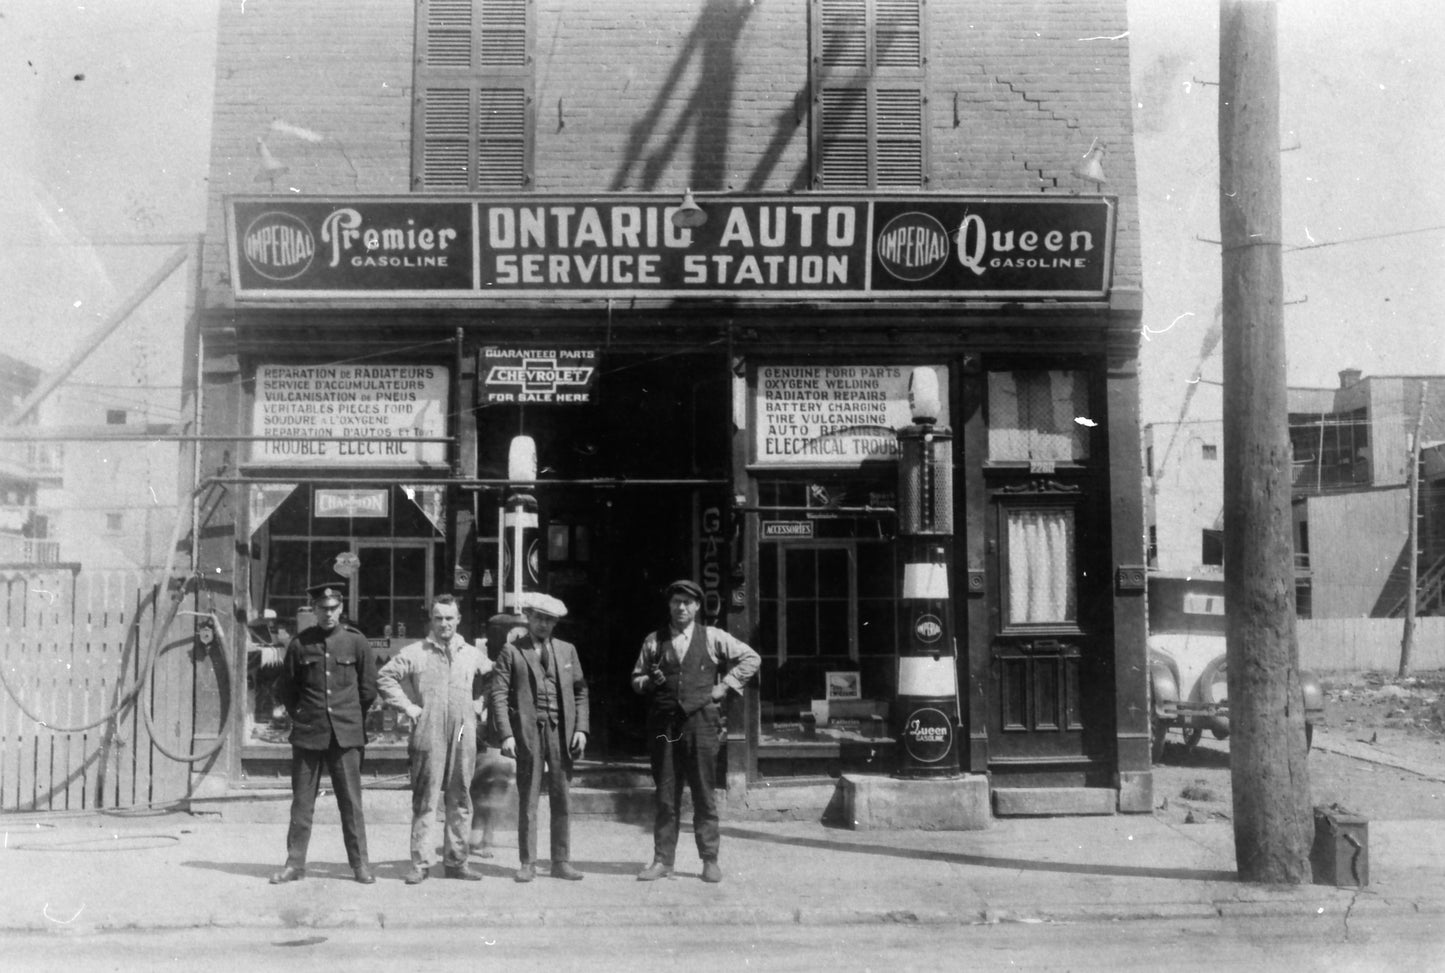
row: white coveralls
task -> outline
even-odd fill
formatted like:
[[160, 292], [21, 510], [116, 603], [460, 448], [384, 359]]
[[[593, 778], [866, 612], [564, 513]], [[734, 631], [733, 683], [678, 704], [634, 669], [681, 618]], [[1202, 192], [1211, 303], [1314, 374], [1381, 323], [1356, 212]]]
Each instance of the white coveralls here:
[[430, 866], [433, 846], [429, 838], [430, 823], [435, 816], [437, 791], [442, 791], [445, 809], [443, 863], [454, 868], [466, 864], [468, 835], [472, 811], [469, 792], [477, 758], [476, 724], [486, 704], [481, 680], [493, 667], [484, 650], [468, 643], [457, 634], [446, 647], [439, 645], [430, 637], [408, 645], [379, 669], [377, 679], [378, 691], [385, 703], [410, 715], [418, 707], [408, 745], [412, 809], [410, 848], [412, 864], [425, 868]]

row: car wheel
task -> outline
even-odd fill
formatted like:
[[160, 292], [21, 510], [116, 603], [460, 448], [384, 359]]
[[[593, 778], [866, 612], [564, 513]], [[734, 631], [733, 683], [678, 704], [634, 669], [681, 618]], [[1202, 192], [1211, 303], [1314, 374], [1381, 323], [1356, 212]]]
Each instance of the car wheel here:
[[1154, 719], [1150, 721], [1151, 729], [1151, 763], [1158, 763], [1162, 762], [1165, 746], [1166, 735], [1169, 724], [1163, 720]]

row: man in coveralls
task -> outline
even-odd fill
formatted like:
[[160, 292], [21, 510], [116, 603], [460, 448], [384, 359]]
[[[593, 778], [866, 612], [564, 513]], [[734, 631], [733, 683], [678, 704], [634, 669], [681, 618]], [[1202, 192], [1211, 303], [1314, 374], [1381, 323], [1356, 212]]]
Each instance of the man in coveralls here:
[[346, 590], [344, 582], [329, 582], [308, 588], [318, 623], [300, 633], [287, 646], [277, 693], [292, 722], [292, 800], [285, 867], [270, 878], [272, 885], [303, 879], [322, 765], [328, 770], [338, 805], [348, 859], [357, 883], [372, 884], [375, 880], [368, 858], [360, 778], [365, 742], [364, 717], [377, 696], [375, 661], [365, 635], [340, 620]]
[[442, 792], [445, 811], [443, 850], [444, 875], [451, 878], [477, 882], [482, 876], [467, 865], [469, 827], [472, 815], [469, 791], [477, 756], [476, 721], [485, 704], [481, 695], [484, 676], [493, 668], [484, 650], [467, 642], [457, 631], [461, 613], [453, 595], [439, 595], [432, 604], [428, 637], [406, 646], [381, 667], [376, 683], [384, 703], [405, 713], [413, 722], [408, 748], [412, 805], [410, 848], [411, 868], [404, 878], [407, 885], [418, 885], [429, 877], [433, 846], [429, 836], [439, 788]]
[[502, 755], [517, 760], [519, 868], [514, 876], [517, 883], [534, 880], [537, 845], [536, 822], [544, 766], [549, 780], [551, 877], [576, 881], [585, 876], [570, 863], [569, 779], [573, 760], [582, 756], [589, 733], [589, 700], [587, 684], [574, 645], [552, 637], [556, 622], [568, 612], [564, 603], [555, 597], [538, 593], [525, 593], [522, 607], [528, 623], [528, 633], [501, 647], [492, 676], [491, 715]]
[[649, 696], [647, 731], [655, 789], [654, 862], [637, 875], [638, 881], [652, 881], [672, 875], [679, 830], [681, 797], [684, 780], [689, 785], [694, 809], [693, 819], [696, 845], [703, 864], [702, 881], [720, 883], [718, 814], [715, 791], [721, 720], [720, 705], [730, 689], [738, 693], [759, 667], [760, 657], [753, 649], [725, 631], [695, 621], [704, 595], [697, 583], [681, 579], [668, 586], [670, 625], [647, 635], [632, 673], [633, 691]]

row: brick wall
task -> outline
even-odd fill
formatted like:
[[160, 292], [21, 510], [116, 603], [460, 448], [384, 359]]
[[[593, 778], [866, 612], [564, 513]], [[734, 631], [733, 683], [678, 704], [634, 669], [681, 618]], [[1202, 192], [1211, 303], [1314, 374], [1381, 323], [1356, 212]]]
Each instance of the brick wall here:
[[[798, 0], [638, 0], [536, 0], [535, 190], [543, 192], [651, 191], [791, 191], [809, 188], [808, 1]], [[1096, 139], [1106, 147], [1107, 191], [1121, 198], [1115, 286], [1141, 286], [1124, 0], [1020, 0], [982, 4], [949, 1], [927, 6], [929, 191], [1064, 193], [1093, 189], [1069, 174]], [[289, 169], [275, 187], [310, 194], [402, 193], [409, 190], [413, 7], [403, 0], [250, 0], [221, 3], [206, 273], [209, 305], [226, 305], [223, 193], [270, 191], [269, 181], [256, 182], [258, 135]]]

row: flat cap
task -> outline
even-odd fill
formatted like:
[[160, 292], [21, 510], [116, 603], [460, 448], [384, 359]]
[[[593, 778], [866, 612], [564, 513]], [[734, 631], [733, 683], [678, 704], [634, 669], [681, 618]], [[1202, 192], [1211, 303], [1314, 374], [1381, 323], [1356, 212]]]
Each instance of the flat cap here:
[[703, 599], [703, 592], [700, 586], [691, 580], [682, 579], [672, 582], [666, 589], [665, 594], [669, 597], [675, 594], [683, 594], [700, 603]]
[[523, 592], [521, 599], [522, 612], [530, 612], [549, 616], [560, 619], [566, 616], [568, 612], [566, 605], [559, 599], [553, 596], [539, 592]]
[[347, 586], [345, 582], [330, 581], [308, 587], [307, 591], [314, 604], [327, 600], [333, 600], [339, 603], [344, 601], [347, 591]]

